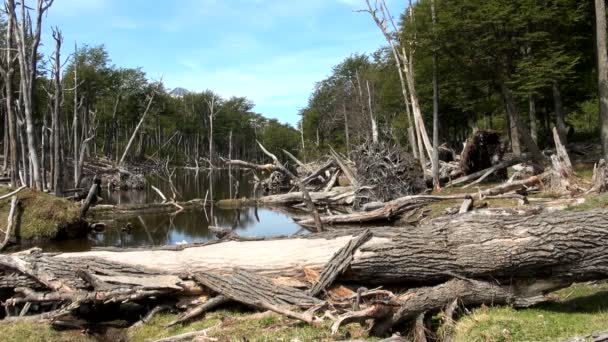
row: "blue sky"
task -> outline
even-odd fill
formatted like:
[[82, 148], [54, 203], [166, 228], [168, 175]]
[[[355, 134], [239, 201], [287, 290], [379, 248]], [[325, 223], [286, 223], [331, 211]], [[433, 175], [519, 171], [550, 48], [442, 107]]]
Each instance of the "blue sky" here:
[[[47, 54], [51, 51], [50, 26], [59, 26], [65, 35], [64, 56], [72, 52], [74, 43], [94, 45], [105, 44], [114, 65], [125, 67], [142, 67], [151, 79], [163, 78], [168, 88], [182, 87], [195, 91], [211, 89], [224, 96], [246, 96], [256, 103], [255, 112], [293, 124], [297, 122], [299, 109], [305, 106], [315, 82], [324, 79], [330, 72], [332, 67], [351, 54], [372, 52], [384, 44], [383, 37], [367, 13], [352, 12], [365, 6], [364, 0], [191, 0], [169, 1], [145, 0], [56, 0], [44, 23], [43, 52]], [[388, 0], [388, 4], [396, 17], [406, 7], [406, 0]]]

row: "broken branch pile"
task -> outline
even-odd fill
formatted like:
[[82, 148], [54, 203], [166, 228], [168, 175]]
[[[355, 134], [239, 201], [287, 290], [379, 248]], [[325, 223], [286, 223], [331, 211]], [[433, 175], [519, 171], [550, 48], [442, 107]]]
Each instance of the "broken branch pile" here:
[[355, 208], [359, 208], [370, 202], [386, 202], [400, 197], [418, 194], [426, 190], [426, 186], [423, 174], [418, 163], [414, 157], [396, 146], [391, 146], [381, 143], [371, 144], [363, 145], [352, 153], [356, 166], [356, 177], [360, 186], [357, 190], [355, 204]]

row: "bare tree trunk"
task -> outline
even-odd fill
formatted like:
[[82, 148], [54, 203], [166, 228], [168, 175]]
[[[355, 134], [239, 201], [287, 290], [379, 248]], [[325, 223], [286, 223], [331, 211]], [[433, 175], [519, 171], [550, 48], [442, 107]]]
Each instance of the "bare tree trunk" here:
[[369, 81], [366, 81], [366, 85], [368, 96], [368, 108], [371, 122], [372, 132], [372, 140], [374, 144], [377, 144], [379, 140], [379, 135], [377, 122], [374, 113], [373, 114], [372, 97]]
[[[146, 117], [150, 109], [155, 96], [158, 89], [156, 90], [153, 90], [147, 105], [146, 109], [143, 114], [139, 122], [135, 128], [130, 139], [120, 160], [118, 164], [120, 166], [123, 164], [126, 157], [136, 137], [138, 132]], [[159, 81], [159, 84], [158, 88], [162, 85], [162, 81]]]
[[4, 120], [3, 141], [3, 171], [5, 171], [8, 169], [9, 149], [9, 142], [8, 135], [9, 137], [8, 126], [8, 115], [4, 109]]
[[529, 95], [529, 111], [530, 129], [530, 133], [532, 138], [535, 143], [538, 143], [538, 137], [537, 120], [536, 105], [536, 101], [534, 95], [530, 94], [532, 95]]
[[78, 179], [80, 178], [78, 165], [80, 145], [79, 130], [79, 110], [82, 103], [78, 101], [78, 49], [75, 43], [74, 62], [74, 99], [73, 108], [74, 106], [73, 115], [73, 135], [73, 147], [74, 187], [76, 188], [78, 184]]
[[522, 122], [515, 104], [512, 93], [506, 84], [502, 83], [501, 88], [508, 112], [509, 112], [512, 123], [515, 126], [517, 135], [521, 139], [528, 150], [531, 154], [534, 161], [540, 165], [544, 165], [546, 163], [546, 159], [538, 147], [538, 146], [533, 140], [528, 129]]
[[303, 127], [303, 123], [302, 120], [299, 124], [299, 129], [301, 138], [302, 150], [302, 154], [304, 158], [304, 161], [306, 161], [306, 152], [304, 136]]
[[210, 167], [213, 168], [213, 144], [214, 146], [213, 139], [213, 119], [214, 113], [215, 97], [213, 97], [213, 98], [210, 105], [209, 124], [210, 122], [209, 137], [209, 159]]
[[562, 97], [561, 92], [559, 85], [557, 81], [552, 81], [552, 90], [554, 102], [554, 107], [556, 118], [556, 125], [561, 142], [565, 145], [567, 145], [567, 129], [565, 121], [565, 116]]
[[20, 147], [22, 167], [22, 177], [21, 175], [23, 185], [31, 186], [31, 183], [29, 179], [30, 168], [29, 167], [29, 160], [27, 157], [27, 153], [26, 140], [24, 132], [24, 119], [20, 117], [18, 120], [18, 124], [17, 128]]
[[[14, 73], [13, 52], [14, 41], [13, 37], [14, 25], [14, 20], [8, 20], [5, 41], [6, 47], [5, 59], [0, 67], [0, 71], [3, 77], [5, 85], [5, 100], [6, 116], [8, 124], [8, 138], [10, 146], [9, 151], [10, 155], [11, 175], [11, 185], [13, 188], [17, 186], [17, 180], [19, 176], [19, 161], [18, 154], [16, 118], [13, 108], [13, 77]], [[10, 157], [5, 155], [5, 159]]]
[[61, 46], [63, 39], [61, 31], [56, 28], [53, 32], [53, 37], [56, 43], [55, 56], [55, 62], [53, 72], [53, 80], [55, 89], [52, 118], [53, 166], [52, 188], [56, 196], [61, 196], [63, 193], [63, 160], [61, 150], [62, 145], [60, 120], [61, 114], [61, 108], [63, 101], [63, 91], [61, 81]]
[[343, 108], [344, 124], [345, 134], [346, 144], [347, 156], [350, 156], [350, 141], [349, 128], [348, 117], [346, 109], [346, 105], [347, 104], [343, 103]]
[[[439, 168], [439, 124], [439, 91], [437, 69], [437, 53], [436, 50], [433, 54], [433, 145], [432, 168], [433, 185], [435, 189], [440, 189]], [[431, 4], [433, 31], [433, 35], [435, 35], [436, 16], [435, 1], [431, 0]]]
[[47, 153], [46, 153], [48, 142], [47, 144], [48, 138], [47, 132], [48, 122], [48, 113], [46, 110], [43, 115], [43, 123], [41, 133], [41, 165], [40, 165], [42, 181], [42, 191], [46, 190], [48, 185], [46, 175], [46, 159]]
[[15, 26], [14, 30], [17, 47], [21, 79], [21, 88], [25, 114], [27, 142], [35, 187], [42, 191], [42, 182], [40, 174], [40, 166], [38, 157], [34, 121], [34, 93], [37, 69], [37, 58], [41, 35], [42, 18], [44, 14], [52, 4], [54, 0], [37, 0], [36, 17], [35, 25], [33, 25], [26, 6], [25, 1], [21, 1], [20, 12], [21, 17], [18, 21], [14, 0], [6, 0], [5, 2], [10, 20], [14, 21]]
[[[228, 164], [229, 180], [229, 198], [233, 199], [232, 198], [232, 192], [233, 188], [232, 175], [232, 165], [230, 164]], [[229, 137], [229, 150], [228, 159], [231, 160], [232, 158], [232, 140], [233, 134], [232, 130], [230, 130]]]
[[598, 79], [598, 89], [599, 105], [601, 137], [604, 157], [608, 161], [608, 56], [606, 39], [606, 17], [605, 0], [595, 0], [596, 31], [597, 47]]

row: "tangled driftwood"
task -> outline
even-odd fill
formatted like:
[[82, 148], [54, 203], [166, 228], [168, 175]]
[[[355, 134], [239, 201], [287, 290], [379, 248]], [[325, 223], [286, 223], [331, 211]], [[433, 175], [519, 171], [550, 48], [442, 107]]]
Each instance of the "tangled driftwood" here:
[[411, 195], [418, 194], [426, 189], [426, 184], [424, 179], [424, 175], [418, 163], [413, 156], [405, 152], [400, 148], [396, 146], [390, 146], [382, 143], [372, 144], [363, 145], [352, 153], [356, 166], [356, 177], [360, 186], [357, 190], [355, 203], [355, 207], [359, 208], [367, 203], [376, 201], [385, 202], [401, 197]]

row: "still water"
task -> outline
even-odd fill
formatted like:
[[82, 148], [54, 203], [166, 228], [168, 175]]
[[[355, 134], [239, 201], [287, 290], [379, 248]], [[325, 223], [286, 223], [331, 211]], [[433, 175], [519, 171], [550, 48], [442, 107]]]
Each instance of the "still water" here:
[[[238, 235], [249, 237], [263, 237], [294, 234], [301, 229], [286, 213], [261, 208], [223, 209], [216, 207], [212, 209], [186, 211], [176, 214], [159, 213], [130, 218], [110, 218], [102, 221], [107, 224], [106, 231], [99, 233], [92, 233], [87, 240], [56, 241], [44, 247], [48, 250], [75, 251], [89, 250], [93, 247], [126, 247], [159, 246], [208, 241], [216, 238], [208, 229], [210, 223], [215, 226], [234, 229]], [[172, 193], [170, 185], [166, 178], [152, 175], [148, 177], [148, 187], [142, 191], [124, 191], [108, 192], [105, 188], [102, 194], [105, 204], [153, 203], [163, 201], [153, 189], [152, 185], [160, 189], [166, 196], [171, 197]], [[210, 198], [210, 178], [208, 172], [196, 172], [188, 170], [178, 170], [173, 177], [173, 182], [177, 191], [177, 201], [186, 201], [197, 198]], [[251, 173], [246, 171], [232, 171], [232, 196], [247, 197], [252, 196], [253, 188]], [[226, 170], [212, 172], [211, 180], [214, 200], [231, 198], [229, 175]]]

